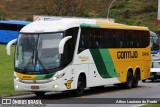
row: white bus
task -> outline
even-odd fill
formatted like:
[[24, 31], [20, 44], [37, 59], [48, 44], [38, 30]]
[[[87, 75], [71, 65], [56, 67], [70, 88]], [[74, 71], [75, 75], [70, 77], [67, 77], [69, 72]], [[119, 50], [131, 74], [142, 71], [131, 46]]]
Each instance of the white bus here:
[[[151, 71], [150, 76], [150, 78], [149, 78], [152, 82], [158, 79], [160, 79], [160, 51], [159, 53], [160, 49], [159, 51], [160, 47], [160, 40], [157, 34], [151, 31], [150, 32], [150, 36], [151, 50], [151, 55], [152, 59], [151, 57], [152, 61], [151, 68], [150, 73]], [[145, 82], [145, 81], [146, 80], [142, 81]]]
[[[138, 80], [144, 80], [150, 77], [150, 43], [149, 30], [145, 27], [131, 26], [110, 22], [108, 20], [94, 19], [72, 18], [56, 18], [51, 20], [45, 21], [36, 21], [28, 25], [21, 29], [20, 34], [17, 40], [17, 44], [15, 53], [14, 76], [14, 86], [16, 91], [29, 91], [34, 92], [37, 96], [41, 96], [50, 91], [65, 91], [72, 90], [76, 96], [80, 96], [84, 93], [84, 89], [89, 87], [104, 86], [110, 84], [119, 84], [121, 83], [127, 88], [137, 87], [138, 83]], [[12, 40], [8, 45], [8, 51], [10, 46], [16, 40]]]

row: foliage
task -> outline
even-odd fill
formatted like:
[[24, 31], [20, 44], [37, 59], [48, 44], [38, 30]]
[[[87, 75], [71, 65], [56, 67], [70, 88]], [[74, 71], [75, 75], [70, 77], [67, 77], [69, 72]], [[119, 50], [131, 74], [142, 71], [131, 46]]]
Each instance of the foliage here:
[[0, 20], [1, 20], [5, 19], [6, 15], [6, 11], [5, 13], [4, 9], [0, 4]]
[[[63, 16], [84, 17], [86, 17], [107, 18], [108, 10], [108, 8], [110, 4], [113, 0], [28, 0], [0, 0], [0, 4], [4, 6], [2, 8], [0, 5], [0, 19], [4, 18], [7, 19], [14, 19], [27, 20], [32, 21], [33, 14], [34, 15], [42, 15]], [[158, 26], [157, 25], [157, 16], [158, 4], [158, 0], [116, 0], [112, 5], [110, 9], [109, 19], [110, 18], [114, 18], [116, 22], [126, 24], [142, 26], [146, 26], [150, 28], [152, 30], [157, 30]]]
[[[158, 4], [157, 0], [137, 0], [118, 0], [114, 2], [111, 7], [110, 10], [109, 18], [111, 18], [115, 19], [116, 22], [121, 23], [132, 25], [142, 26], [146, 26], [150, 28], [152, 30], [157, 30], [158, 27], [156, 22], [157, 18], [157, 12]], [[43, 2], [41, 8], [41, 13], [46, 15], [61, 16], [69, 16], [88, 17], [94, 17], [107, 18], [109, 4], [113, 1], [111, 0], [84, 0], [59, 0], [61, 1], [53, 0], [43, 0], [44, 4]]]
[[[28, 1], [24, 0], [18, 1], [14, 0], [10, 0], [6, 1], [7, 0], [0, 0], [0, 4], [5, 5], [3, 6], [8, 8], [4, 8], [5, 12], [7, 10], [7, 15], [3, 14], [4, 12], [2, 11], [0, 6], [0, 19], [4, 18], [3, 17], [7, 19], [11, 19], [32, 20], [33, 15], [42, 15], [63, 16], [85, 17], [107, 18], [108, 10], [108, 8], [110, 4], [113, 0], [32, 0]], [[158, 26], [157, 25], [157, 9], [158, 4], [157, 0], [116, 0], [112, 5], [110, 9], [109, 19], [110, 18], [114, 18], [116, 22], [121, 23], [133, 25], [143, 26], [147, 26], [148, 27], [152, 30], [157, 30]]]

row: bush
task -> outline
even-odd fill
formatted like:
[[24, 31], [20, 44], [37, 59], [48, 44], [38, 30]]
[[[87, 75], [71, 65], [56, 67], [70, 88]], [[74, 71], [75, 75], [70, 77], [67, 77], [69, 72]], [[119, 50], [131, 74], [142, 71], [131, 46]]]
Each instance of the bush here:
[[[143, 12], [147, 13], [156, 12], [157, 12], [157, 8], [158, 8], [153, 1], [152, 2], [148, 2], [144, 5], [142, 7]], [[158, 4], [157, 3], [157, 5], [158, 5]]]
[[6, 13], [2, 7], [1, 5], [0, 8], [0, 20], [4, 20], [6, 16]]

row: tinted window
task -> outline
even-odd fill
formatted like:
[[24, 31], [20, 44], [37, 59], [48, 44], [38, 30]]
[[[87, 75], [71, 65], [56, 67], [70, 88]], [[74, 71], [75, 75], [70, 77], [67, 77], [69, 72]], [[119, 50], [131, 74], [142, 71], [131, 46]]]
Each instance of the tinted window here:
[[112, 29], [107, 29], [89, 28], [82, 28], [81, 33], [81, 35], [79, 45], [79, 52], [83, 51], [84, 49], [95, 48], [144, 48], [148, 46], [150, 41], [149, 33], [148, 31], [130, 30]]

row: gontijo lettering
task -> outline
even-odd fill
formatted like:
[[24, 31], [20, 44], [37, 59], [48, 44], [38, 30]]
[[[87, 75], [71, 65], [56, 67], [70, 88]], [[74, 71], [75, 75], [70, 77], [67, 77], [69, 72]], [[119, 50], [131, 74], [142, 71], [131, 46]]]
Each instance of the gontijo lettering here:
[[117, 58], [119, 59], [123, 59], [136, 58], [138, 57], [138, 52], [136, 51], [118, 51], [117, 54]]

